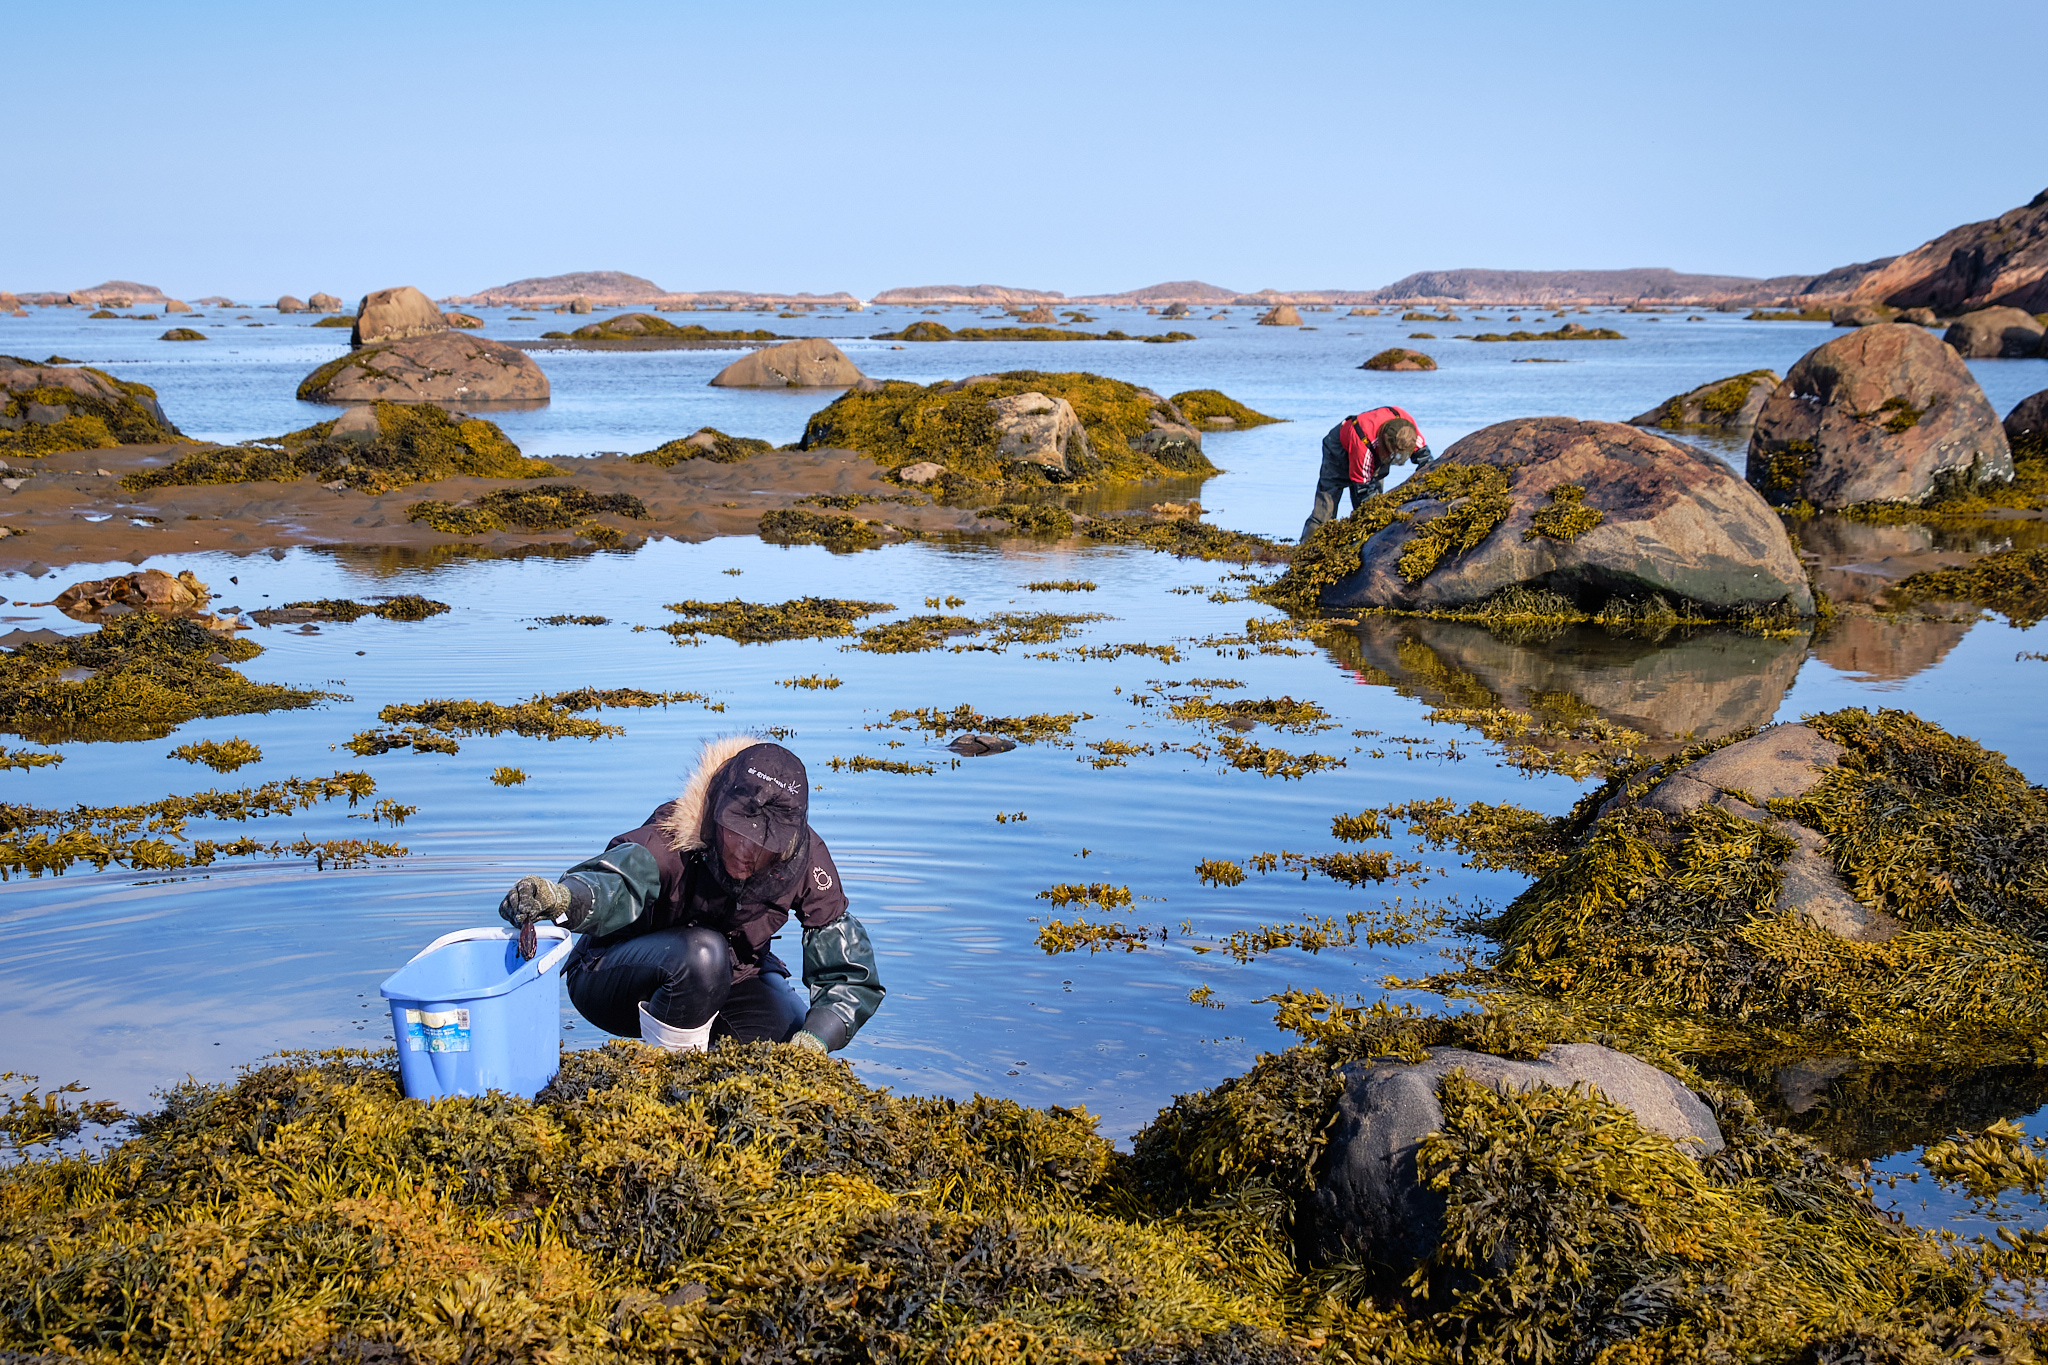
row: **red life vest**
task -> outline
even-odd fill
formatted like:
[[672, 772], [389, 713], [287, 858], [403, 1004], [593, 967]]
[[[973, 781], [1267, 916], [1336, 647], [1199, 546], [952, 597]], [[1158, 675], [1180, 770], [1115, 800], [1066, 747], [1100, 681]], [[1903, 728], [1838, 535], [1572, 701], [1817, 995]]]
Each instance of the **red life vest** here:
[[1389, 462], [1378, 460], [1372, 448], [1382, 425], [1397, 418], [1406, 420], [1417, 429], [1418, 449], [1428, 444], [1421, 436], [1419, 425], [1406, 410], [1393, 406], [1386, 406], [1350, 417], [1340, 423], [1340, 442], [1347, 456], [1348, 482], [1355, 484], [1370, 483], [1376, 474], [1384, 474]]

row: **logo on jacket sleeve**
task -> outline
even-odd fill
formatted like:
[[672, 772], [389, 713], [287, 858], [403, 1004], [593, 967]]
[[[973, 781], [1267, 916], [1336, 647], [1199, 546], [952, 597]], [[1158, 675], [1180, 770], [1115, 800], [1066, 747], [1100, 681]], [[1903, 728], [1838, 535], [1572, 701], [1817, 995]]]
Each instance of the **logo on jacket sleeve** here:
[[833, 878], [821, 867], [814, 866], [812, 870], [812, 876], [815, 887], [820, 891], [829, 890], [833, 884]]

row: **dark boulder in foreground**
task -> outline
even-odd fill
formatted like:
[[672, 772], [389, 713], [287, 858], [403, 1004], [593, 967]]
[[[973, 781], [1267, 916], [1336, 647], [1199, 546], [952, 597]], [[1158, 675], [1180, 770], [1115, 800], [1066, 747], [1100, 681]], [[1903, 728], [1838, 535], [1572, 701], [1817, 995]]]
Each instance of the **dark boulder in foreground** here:
[[2009, 447], [1994, 410], [1955, 351], [1918, 326], [1882, 324], [1862, 328], [1817, 347], [1795, 364], [1760, 412], [1748, 451], [1747, 477], [1772, 503], [1808, 502], [1821, 509], [1880, 502], [1916, 504], [1984, 483], [2009, 482], [2014, 475]]
[[448, 325], [441, 312], [426, 295], [414, 287], [404, 286], [373, 291], [360, 302], [351, 338], [351, 346], [357, 348], [372, 344], [427, 335], [445, 330]]
[[1772, 370], [1758, 370], [1710, 382], [1669, 399], [1650, 410], [1630, 419], [1630, 425], [1675, 430], [1698, 428], [1722, 431], [1751, 428], [1772, 392], [1783, 379]]
[[302, 382], [296, 394], [303, 401], [345, 403], [382, 401], [463, 404], [545, 401], [550, 397], [549, 380], [529, 355], [503, 343], [442, 329], [426, 335], [363, 347], [320, 367]]
[[1346, 1066], [1324, 1172], [1310, 1201], [1312, 1228], [1310, 1237], [1320, 1261], [1348, 1261], [1399, 1276], [1436, 1254], [1444, 1231], [1447, 1197], [1418, 1181], [1417, 1157], [1422, 1141], [1446, 1126], [1438, 1089], [1445, 1076], [1460, 1069], [1468, 1079], [1503, 1093], [1586, 1084], [1612, 1103], [1633, 1113], [1644, 1129], [1664, 1136], [1694, 1159], [1721, 1151], [1725, 1143], [1708, 1105], [1674, 1077], [1626, 1053], [1592, 1043], [1548, 1046], [1536, 1061], [1518, 1060], [1452, 1047], [1429, 1048], [1427, 1061], [1410, 1063], [1390, 1058]]
[[1994, 307], [1968, 313], [1955, 320], [1947, 330], [1943, 340], [1964, 358], [2020, 358], [2034, 356], [2039, 350], [2048, 327], [2024, 310], [2012, 307]]
[[789, 342], [754, 351], [721, 370], [709, 383], [721, 387], [852, 387], [864, 377], [843, 351], [827, 339], [815, 338]]
[[1616, 598], [1690, 602], [1718, 616], [1783, 609], [1810, 616], [1814, 604], [1802, 566], [1776, 514], [1719, 459], [1629, 425], [1543, 416], [1495, 424], [1460, 440], [1433, 467], [1411, 480], [1416, 490], [1392, 521], [1364, 539], [1357, 570], [1320, 593], [1324, 606], [1432, 611], [1474, 607], [1507, 588], [1554, 592], [1589, 610]]
[[2018, 403], [2006, 417], [2002, 425], [2015, 459], [2048, 459], [2048, 390], [2041, 390]]

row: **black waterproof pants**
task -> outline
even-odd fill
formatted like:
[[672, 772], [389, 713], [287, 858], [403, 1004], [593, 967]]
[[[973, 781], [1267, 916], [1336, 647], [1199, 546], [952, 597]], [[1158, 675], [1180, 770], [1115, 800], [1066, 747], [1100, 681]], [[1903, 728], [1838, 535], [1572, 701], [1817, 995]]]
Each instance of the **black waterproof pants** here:
[[1351, 483], [1348, 479], [1348, 459], [1340, 440], [1341, 423], [1324, 436], [1321, 449], [1321, 461], [1312, 510], [1302, 529], [1299, 542], [1305, 543], [1316, 528], [1338, 515], [1343, 494], [1348, 487], [1351, 506], [1354, 510], [1365, 500], [1383, 491], [1384, 477], [1383, 472], [1367, 483]]
[[565, 967], [565, 982], [573, 1004], [586, 1020], [607, 1032], [624, 1037], [640, 1037], [639, 1006], [644, 1002], [655, 1019], [682, 1029], [699, 1027], [716, 1012], [712, 1038], [730, 1037], [742, 1042], [766, 1041], [787, 1042], [801, 1028], [807, 1008], [785, 977], [765, 972], [734, 983], [730, 950], [721, 934], [699, 927], [653, 931], [599, 949], [580, 944]]

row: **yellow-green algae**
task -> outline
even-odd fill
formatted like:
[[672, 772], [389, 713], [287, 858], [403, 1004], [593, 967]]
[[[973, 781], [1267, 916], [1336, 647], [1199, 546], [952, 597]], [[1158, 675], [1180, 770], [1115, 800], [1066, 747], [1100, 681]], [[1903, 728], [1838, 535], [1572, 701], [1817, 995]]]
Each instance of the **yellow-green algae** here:
[[1562, 328], [1540, 333], [1519, 330], [1506, 334], [1486, 333], [1466, 338], [1479, 342], [1588, 341], [1628, 339], [1624, 334], [1608, 328], [1585, 328], [1572, 323]]
[[[773, 449], [773, 442], [756, 438], [735, 437], [713, 428], [706, 427], [692, 435], [667, 442], [657, 448], [627, 457], [632, 462], [668, 468], [687, 460], [704, 459], [719, 463], [738, 463]], [[709, 445], [696, 440], [701, 436], [710, 437]]]
[[[764, 329], [712, 330], [700, 324], [677, 325], [648, 313], [631, 313], [605, 319], [576, 329], [573, 333], [551, 331], [543, 333], [543, 339], [588, 340], [635, 340], [656, 339], [693, 342], [772, 341], [789, 339]], [[620, 330], [621, 323], [632, 323], [631, 328]]]
[[703, 634], [719, 635], [743, 644], [795, 639], [840, 637], [855, 634], [855, 622], [863, 617], [895, 610], [894, 604], [868, 601], [807, 597], [776, 604], [750, 603], [736, 598], [721, 602], [691, 600], [667, 605], [666, 609], [686, 619], [660, 628], [687, 643], [697, 643]]
[[226, 841], [189, 839], [185, 827], [194, 818], [239, 821], [291, 814], [343, 796], [352, 807], [376, 788], [368, 774], [353, 770], [318, 779], [285, 779], [231, 792], [213, 790], [119, 807], [77, 806], [57, 811], [0, 803], [0, 881], [18, 873], [59, 875], [78, 862], [89, 862], [99, 871], [113, 864], [139, 870], [209, 865], [223, 857], [296, 854], [339, 866], [357, 865], [371, 856], [405, 856], [407, 849], [377, 841], [340, 840], [318, 841], [302, 836], [293, 843], [263, 843], [247, 837]]
[[252, 742], [237, 737], [226, 741], [201, 741], [176, 747], [168, 755], [190, 763], [201, 763], [217, 772], [232, 772], [245, 765], [260, 761], [262, 757], [260, 748]]
[[848, 515], [810, 512], [799, 508], [783, 508], [763, 513], [756, 529], [763, 540], [783, 544], [817, 544], [836, 551], [851, 551], [879, 545], [882, 533], [869, 520]]
[[310, 707], [330, 693], [249, 681], [227, 665], [246, 662], [263, 652], [253, 641], [216, 635], [193, 622], [143, 613], [113, 619], [95, 631], [56, 642], [24, 644], [0, 659], [0, 729], [40, 742], [158, 739], [186, 720]]
[[1540, 537], [1569, 541], [1601, 524], [1605, 515], [1600, 509], [1584, 506], [1585, 491], [1584, 486], [1565, 484], [1552, 487], [1549, 491], [1549, 503], [1532, 513], [1531, 526], [1522, 534], [1525, 542]]
[[1901, 604], [1925, 598], [1968, 600], [2001, 612], [2016, 628], [2027, 629], [2048, 615], [2048, 549], [2014, 549], [1987, 555], [1964, 567], [1918, 572], [1904, 579], [1886, 595], [1891, 601]]
[[512, 525], [535, 531], [577, 530], [585, 534], [601, 524], [590, 520], [598, 514], [613, 514], [644, 521], [650, 515], [643, 501], [630, 493], [595, 494], [574, 484], [545, 484], [524, 488], [495, 489], [465, 507], [438, 500], [423, 500], [406, 508], [408, 520], [423, 523], [450, 534], [478, 534]]
[[359, 733], [342, 746], [361, 756], [371, 756], [410, 746], [417, 752], [458, 752], [455, 736], [494, 736], [506, 732], [553, 741], [564, 738], [596, 739], [625, 733], [622, 727], [582, 717], [579, 712], [607, 708], [645, 708], [692, 702], [719, 713], [726, 707], [700, 691], [654, 692], [636, 688], [599, 689], [586, 687], [556, 694], [541, 694], [511, 705], [468, 699], [431, 699], [415, 704], [392, 704], [380, 709], [379, 720], [395, 729]]
[[373, 494], [452, 476], [530, 479], [569, 472], [542, 460], [526, 458], [492, 421], [453, 415], [433, 404], [374, 403], [379, 431], [373, 441], [333, 440], [334, 422], [322, 422], [275, 439], [195, 451], [160, 469], [135, 471], [122, 479], [122, 487], [133, 493], [166, 486], [194, 486], [260, 481], [291, 481], [308, 476]]
[[1178, 331], [1135, 336], [1114, 329], [1102, 334], [1040, 326], [1020, 327], [950, 329], [942, 324], [920, 320], [896, 332], [877, 334], [870, 339], [919, 343], [954, 341], [1018, 341], [1041, 342], [1109, 340], [1169, 343], [1196, 340], [1195, 334]]
[[451, 611], [450, 605], [415, 594], [401, 594], [373, 603], [359, 603], [349, 599], [312, 599], [285, 603], [281, 610], [310, 610], [320, 612], [324, 618], [348, 624], [368, 614], [386, 620], [408, 622], [422, 620]]
[[1240, 430], [1287, 420], [1260, 413], [1214, 389], [1202, 389], [1181, 392], [1172, 396], [1171, 401], [1191, 425], [1201, 428], [1216, 419], [1227, 418], [1232, 429]]
[[[898, 1096], [863, 1085], [843, 1062], [768, 1044], [671, 1054], [628, 1041], [565, 1055], [558, 1079], [533, 1102], [494, 1095], [424, 1104], [400, 1099], [391, 1053], [290, 1054], [250, 1068], [232, 1085], [185, 1082], [103, 1155], [54, 1155], [0, 1171], [0, 1279], [19, 1288], [0, 1302], [0, 1349], [88, 1359], [385, 1360], [453, 1365], [487, 1360], [1091, 1362], [1108, 1365], [1550, 1361], [2032, 1359], [2039, 1330], [1997, 1305], [1994, 1270], [2037, 1285], [2043, 1262], [2030, 1243], [2005, 1257], [1939, 1241], [1880, 1212], [1857, 1177], [1812, 1143], [1768, 1125], [1742, 1095], [1683, 1071], [1712, 1104], [1728, 1148], [1695, 1163], [1594, 1094], [1555, 1090], [1503, 1096], [1453, 1076], [1439, 1086], [1445, 1121], [1421, 1153], [1420, 1174], [1447, 1197], [1445, 1239], [1404, 1286], [1360, 1266], [1316, 1264], [1295, 1240], [1348, 1061], [1416, 1057], [1431, 1044], [1515, 1057], [1593, 1035], [1569, 1021], [1487, 1008], [1451, 1018], [1359, 1010], [1290, 995], [1282, 1016], [1311, 1039], [1206, 1092], [1179, 1097], [1119, 1156], [1081, 1110]], [[18, 1141], [117, 1119], [115, 1111], [13, 1095], [5, 1116]]]
[[1042, 483], [1057, 477], [1035, 463], [1012, 461], [997, 455], [998, 436], [991, 401], [1034, 391], [1070, 402], [1087, 433], [1099, 468], [1059, 480], [1066, 486], [1079, 487], [1215, 471], [1200, 451], [1184, 450], [1158, 457], [1133, 450], [1130, 441], [1152, 429], [1150, 417], [1165, 404], [1134, 385], [1084, 372], [1056, 373], [1014, 370], [962, 386], [885, 381], [874, 391], [850, 390], [809, 420], [800, 449], [841, 448], [857, 450], [890, 469], [922, 461], [937, 462], [955, 475], [986, 482]]

